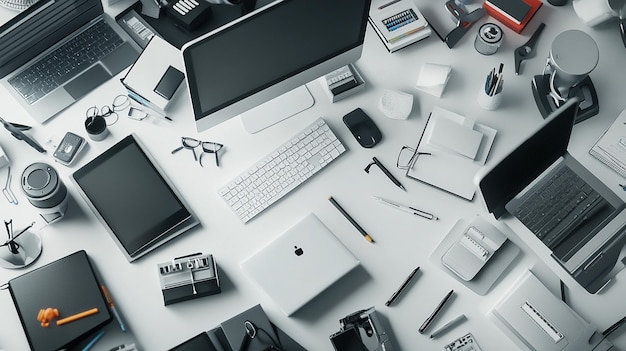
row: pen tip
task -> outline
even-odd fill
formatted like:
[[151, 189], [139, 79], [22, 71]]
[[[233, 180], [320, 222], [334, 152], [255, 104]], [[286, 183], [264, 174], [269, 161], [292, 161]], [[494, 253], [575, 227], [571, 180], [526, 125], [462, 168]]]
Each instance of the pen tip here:
[[369, 235], [365, 235], [366, 240], [370, 242], [371, 243], [375, 243], [374, 239], [368, 234]]

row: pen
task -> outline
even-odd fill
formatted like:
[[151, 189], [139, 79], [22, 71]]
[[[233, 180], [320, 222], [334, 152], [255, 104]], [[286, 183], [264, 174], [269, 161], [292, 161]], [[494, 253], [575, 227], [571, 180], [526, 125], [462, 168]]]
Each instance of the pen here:
[[124, 324], [114, 304], [110, 294], [107, 288], [103, 285], [101, 285], [101, 288], [109, 305], [111, 310], [119, 324], [122, 331], [126, 333], [126, 329]]
[[87, 351], [91, 349], [100, 339], [103, 335], [105, 331], [103, 330], [101, 330], [82, 350], [83, 351]]
[[454, 293], [454, 290], [451, 290], [441, 301], [434, 311], [431, 314], [418, 329], [419, 333], [423, 333], [433, 321], [437, 316], [443, 308], [446, 303]]
[[373, 243], [375, 242], [371, 236], [349, 215], [336, 201], [332, 196], [329, 196], [329, 200], [343, 215], [365, 238], [368, 242]]
[[384, 8], [392, 5], [396, 3], [402, 1], [400, 0], [394, 0], [390, 2], [385, 4], [378, 7], [378, 10], [384, 9]]
[[2, 123], [5, 129], [7, 129], [16, 139], [24, 141], [41, 153], [46, 153], [46, 150], [32, 138], [22, 132], [19, 128], [12, 124], [5, 121], [4, 119], [0, 118], [0, 123]]
[[624, 317], [618, 321], [602, 332], [602, 335], [606, 337], [607, 336], [611, 333], [616, 330], [622, 325], [626, 322], [626, 317]]
[[418, 216], [431, 220], [436, 220], [439, 218], [432, 214], [412, 207], [399, 204], [379, 197], [373, 196], [373, 198], [382, 203], [396, 209]]
[[467, 319], [466, 318], [466, 317], [463, 313], [452, 320], [446, 323], [442, 326], [436, 330], [431, 333], [430, 338], [434, 338], [450, 329], [460, 323]]
[[397, 289], [385, 304], [387, 306], [391, 306], [389, 305], [395, 301], [395, 300], [402, 292], [408, 285], [414, 276], [418, 271], [420, 268], [419, 266], [413, 270], [398, 289]]
[[365, 170], [366, 173], [370, 173], [369, 172], [370, 167], [374, 164], [376, 164], [391, 181], [397, 186], [406, 191], [405, 187], [399, 182], [379, 160], [375, 157], [373, 157], [372, 162], [369, 163], [364, 170]]

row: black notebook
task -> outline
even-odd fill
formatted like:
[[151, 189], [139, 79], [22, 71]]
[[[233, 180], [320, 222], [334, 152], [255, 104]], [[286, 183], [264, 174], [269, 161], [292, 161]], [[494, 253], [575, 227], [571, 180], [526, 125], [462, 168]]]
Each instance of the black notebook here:
[[492, 6], [498, 9], [506, 16], [518, 24], [522, 22], [527, 15], [531, 9], [531, 6], [521, 0], [487, 0]]
[[[86, 252], [82, 250], [17, 277], [9, 281], [8, 286], [9, 290], [31, 349], [35, 351], [52, 351], [69, 347], [108, 323], [112, 319], [107, 303]], [[37, 317], [40, 309], [55, 308], [59, 310], [59, 316], [51, 321], [48, 327], [43, 328]], [[65, 324], [57, 325], [56, 321], [97, 307], [98, 312]]]

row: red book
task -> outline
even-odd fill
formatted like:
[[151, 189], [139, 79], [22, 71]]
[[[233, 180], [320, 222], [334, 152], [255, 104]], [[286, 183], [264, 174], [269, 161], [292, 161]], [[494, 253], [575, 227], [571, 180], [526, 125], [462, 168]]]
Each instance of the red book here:
[[521, 33], [528, 23], [543, 4], [540, 0], [504, 0], [507, 1], [519, 1], [531, 7], [530, 8], [523, 19], [518, 23], [511, 14], [506, 13], [503, 8], [497, 6], [498, 2], [497, 0], [484, 0], [483, 6], [489, 15], [513, 30], [517, 33]]

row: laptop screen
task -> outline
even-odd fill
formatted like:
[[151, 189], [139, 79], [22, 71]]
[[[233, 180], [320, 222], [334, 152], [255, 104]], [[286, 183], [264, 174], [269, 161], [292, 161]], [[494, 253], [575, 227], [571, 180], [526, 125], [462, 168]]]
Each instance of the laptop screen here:
[[480, 180], [478, 185], [488, 209], [497, 218], [501, 217], [506, 211], [504, 205], [534, 180], [561, 156], [567, 152], [567, 148], [578, 109], [578, 102], [574, 99], [570, 99], [565, 105], [551, 114], [544, 123], [543, 126], [502, 159]]
[[18, 68], [53, 45], [103, 13], [103, 8], [100, 0], [40, 0], [4, 24], [0, 28], [0, 78], [4, 77]]

